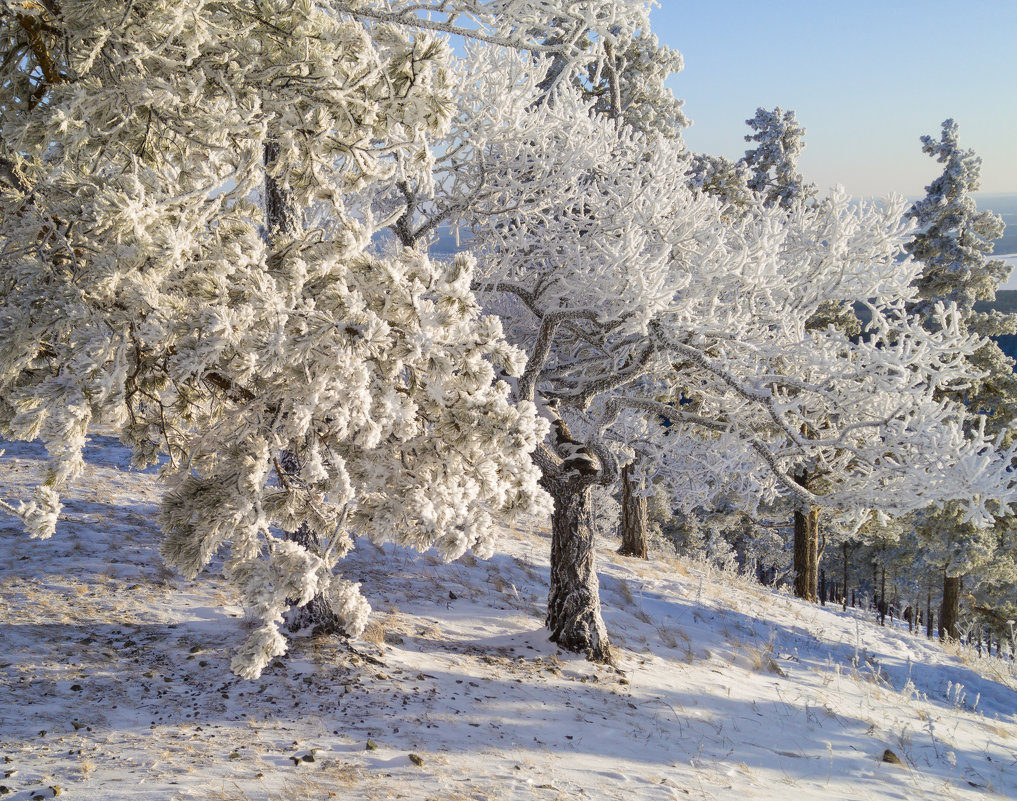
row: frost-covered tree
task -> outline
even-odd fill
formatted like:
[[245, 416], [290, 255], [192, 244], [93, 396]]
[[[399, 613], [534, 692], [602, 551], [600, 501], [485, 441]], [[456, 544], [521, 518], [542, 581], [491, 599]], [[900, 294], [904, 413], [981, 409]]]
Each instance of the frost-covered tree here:
[[647, 542], [649, 522], [648, 511], [648, 490], [646, 478], [641, 476], [637, 460], [623, 466], [621, 470], [621, 524], [620, 528], [621, 544], [618, 550], [618, 554], [648, 559], [648, 546]]
[[794, 110], [784, 111], [779, 106], [772, 111], [759, 107], [754, 117], [745, 122], [754, 132], [745, 136], [745, 141], [758, 143], [756, 147], [748, 150], [739, 163], [751, 172], [747, 186], [760, 195], [766, 204], [789, 208], [792, 204], [808, 200], [816, 194], [814, 185], [807, 183], [798, 170], [798, 159], [804, 147], [805, 129], [799, 125]]
[[[745, 121], [754, 132], [745, 136], [746, 141], [757, 143], [758, 147], [748, 150], [738, 166], [749, 173], [747, 188], [758, 194], [764, 204], [790, 209], [797, 204], [813, 201], [817, 188], [806, 180], [798, 170], [798, 159], [804, 147], [805, 129], [798, 124], [794, 111], [784, 111], [778, 107], [771, 111], [759, 107], [754, 118]], [[818, 600], [820, 549], [820, 510], [814, 507], [793, 509], [793, 549], [794, 591], [797, 597], [812, 601]], [[827, 302], [817, 308], [806, 324], [806, 329], [817, 330], [832, 325], [851, 336], [859, 335], [861, 330], [851, 302]], [[795, 473], [795, 481], [815, 492], [822, 491], [823, 471], [806, 462]], [[726, 177], [726, 183], [718, 187], [722, 193], [737, 199], [737, 183], [732, 180], [738, 174], [714, 172], [710, 183], [703, 185], [708, 189], [716, 185], [719, 177]], [[814, 436], [817, 432], [803, 429], [805, 436]]]
[[683, 101], [675, 97], [666, 84], [669, 78], [683, 69], [684, 63], [680, 53], [660, 44], [656, 36], [646, 29], [625, 37], [617, 36], [605, 43], [602, 57], [589, 61], [584, 76], [576, 81], [586, 98], [594, 100], [594, 112], [607, 118], [621, 121], [627, 126], [644, 133], [654, 133], [670, 139], [680, 138], [681, 130], [691, 124], [683, 112]]
[[[659, 44], [657, 37], [648, 31], [639, 31], [633, 36], [606, 43], [602, 57], [589, 62], [585, 75], [575, 81], [583, 97], [593, 101], [592, 113], [645, 134], [655, 134], [670, 140], [680, 140], [682, 129], [691, 124], [682, 112], [683, 101], [676, 98], [666, 84], [667, 78], [683, 69], [683, 59], [679, 53]], [[652, 492], [640, 463], [639, 451], [634, 451], [631, 460], [626, 460], [620, 471], [621, 513], [619, 531], [621, 539], [620, 554], [646, 559], [648, 555], [647, 539], [649, 527], [647, 499]], [[629, 432], [619, 440], [631, 440], [635, 435]], [[547, 102], [554, 102], [551, 96]]]
[[[915, 282], [917, 297], [911, 308], [932, 329], [938, 325], [932, 310], [937, 303], [950, 302], [957, 304], [961, 328], [987, 338], [967, 357], [974, 375], [969, 383], [945, 394], [984, 418], [987, 431], [1011, 441], [1017, 413], [1017, 378], [1014, 374], [1014, 364], [989, 337], [1014, 332], [1017, 320], [1013, 315], [976, 312], [975, 301], [994, 299], [998, 288], [1008, 275], [1006, 263], [991, 259], [994, 241], [1003, 234], [1003, 219], [991, 212], [978, 210], [971, 193], [979, 188], [981, 161], [972, 150], [960, 147], [957, 123], [950, 119], [943, 122], [940, 138], [922, 136], [923, 151], [944, 165], [942, 173], [927, 188], [927, 196], [910, 207], [907, 215], [918, 224], [918, 232], [908, 244], [908, 251], [924, 265]], [[956, 508], [927, 511], [918, 520], [923, 559], [936, 564], [944, 576], [940, 630], [956, 639], [962, 578], [994, 560], [992, 555], [1012, 537], [1012, 521], [1004, 520], [994, 529], [975, 528], [958, 519]]]
[[[977, 191], [980, 182], [981, 160], [973, 151], [960, 147], [957, 123], [950, 118], [943, 122], [939, 141], [930, 135], [921, 137], [922, 151], [944, 165], [942, 174], [926, 187], [927, 195], [909, 209], [908, 216], [916, 221], [919, 231], [908, 245], [909, 253], [925, 265], [916, 283], [919, 298], [913, 310], [925, 315], [937, 302], [955, 302], [965, 315], [971, 315], [976, 300], [994, 300], [999, 285], [1009, 276], [1009, 269], [1004, 262], [991, 259], [994, 241], [1002, 235], [1004, 228], [1002, 218], [990, 211], [979, 210], [971, 193]], [[981, 322], [985, 319], [980, 316], [972, 319]]]
[[[677, 497], [690, 506], [707, 505], [720, 487], [753, 504], [786, 496], [805, 507], [912, 509], [934, 499], [965, 497], [972, 519], [984, 523], [1013, 493], [1005, 468], [1011, 455], [996, 458], [991, 441], [977, 430], [964, 432], [964, 408], [934, 399], [936, 388], [969, 380], [964, 354], [978, 346], [975, 338], [961, 335], [954, 312], [939, 310], [940, 330], [930, 332], [904, 314], [916, 265], [899, 259], [910, 228], [901, 222], [902, 204], [860, 209], [837, 193], [827, 203], [786, 209], [759, 202], [745, 216], [733, 221], [720, 203], [689, 188], [684, 167], [688, 158], [680, 143], [647, 135], [597, 115], [579, 93], [564, 85], [551, 103], [533, 103], [531, 91], [541, 83], [520, 61], [514, 85], [500, 92], [499, 115], [487, 114], [483, 139], [476, 139], [476, 175], [483, 175], [483, 201], [468, 209], [481, 267], [481, 285], [496, 301], [510, 339], [528, 351], [527, 369], [515, 386], [516, 397], [547, 405], [556, 425], [535, 456], [555, 505], [552, 523], [553, 559], [548, 623], [556, 643], [606, 659], [611, 651], [600, 615], [589, 505], [590, 487], [618, 480], [617, 430], [631, 426], [626, 415], [654, 422], [657, 459], [669, 460]], [[822, 305], [865, 302], [873, 315], [866, 336], [858, 342], [833, 326], [812, 330], [806, 324]], [[807, 461], [825, 475], [821, 491], [801, 486], [794, 474]]]
[[[192, 578], [218, 553], [243, 601], [261, 621], [233, 660], [234, 671], [252, 678], [286, 646], [278, 627], [287, 608], [321, 599], [351, 635], [362, 629], [369, 609], [357, 586], [335, 572], [357, 534], [440, 551], [446, 558], [491, 551], [500, 521], [542, 505], [530, 454], [547, 429], [528, 403], [510, 404], [508, 378], [522, 371], [523, 355], [504, 340], [498, 319], [482, 313], [470, 289], [475, 262], [466, 254], [444, 264], [413, 251], [371, 256], [372, 237], [385, 223], [357, 200], [378, 182], [431, 180], [431, 141], [445, 132], [455, 103], [446, 46], [433, 31], [463, 31], [474, 37], [555, 54], [573, 52], [590, 18], [625, 27], [626, 4], [597, 0], [551, 8], [531, 0], [400, 2], [292, 0], [4, 0], [0, 28], [0, 435], [44, 441], [51, 460], [45, 480], [28, 502], [0, 501], [36, 538], [52, 535], [59, 517], [59, 490], [80, 471], [88, 428], [93, 422], [113, 426], [143, 466], [164, 455], [163, 556]], [[533, 43], [525, 33], [538, 24], [553, 31], [552, 44]]]
[[[680, 57], [657, 44], [656, 39], [644, 31], [649, 22], [643, 16], [641, 25], [627, 28], [590, 18], [584, 37], [585, 46], [570, 67], [561, 55], [534, 59], [511, 49], [472, 45], [457, 72], [459, 105], [436, 168], [435, 188], [425, 182], [400, 181], [388, 201], [382, 196], [379, 207], [402, 209], [393, 229], [399, 242], [408, 247], [423, 248], [438, 226], [446, 221], [464, 227], [500, 226], [533, 201], [526, 193], [511, 196], [490, 182], [492, 170], [502, 170], [501, 153], [518, 145], [521, 136], [544, 135], [520, 118], [536, 108], [557, 106], [557, 92], [566, 89], [570, 97], [581, 99], [583, 116], [598, 108], [596, 115], [624, 121], [625, 127], [635, 130], [649, 129], [666, 133], [669, 140], [676, 141], [685, 122], [680, 104], [662, 84], [671, 70], [680, 66]], [[561, 546], [561, 538], [552, 538], [552, 574], [582, 574], [588, 589], [587, 556]], [[567, 453], [572, 436], [568, 424], [583, 426], [583, 421], [554, 414], [554, 435]], [[596, 460], [581, 450], [568, 456], [568, 462], [589, 470]], [[552, 580], [550, 610], [560, 609], [563, 603], [560, 582]], [[629, 64], [636, 64], [644, 79], [635, 83], [626, 71]], [[553, 639], [563, 642], [553, 612], [549, 613]], [[503, 305], [488, 296], [490, 308], [500, 311]], [[551, 42], [554, 37], [544, 33], [536, 38]], [[487, 281], [476, 286], [491, 289]], [[540, 195], [542, 189], [535, 184], [532, 188]], [[606, 633], [602, 638], [606, 650]]]
[[730, 208], [729, 216], [735, 217], [748, 211], [754, 203], [753, 193], [748, 184], [750, 173], [744, 165], [721, 156], [716, 156], [709, 154], [695, 154], [691, 157], [689, 168], [686, 173], [690, 186], [695, 190], [717, 198]]

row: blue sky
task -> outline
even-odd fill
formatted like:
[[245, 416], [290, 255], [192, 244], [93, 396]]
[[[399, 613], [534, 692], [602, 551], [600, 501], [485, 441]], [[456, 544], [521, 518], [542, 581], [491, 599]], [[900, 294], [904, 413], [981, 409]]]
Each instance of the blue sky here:
[[952, 116], [960, 126], [961, 142], [983, 158], [982, 192], [1017, 193], [1017, 0], [754, 0], [663, 0], [653, 14], [653, 28], [662, 42], [684, 54], [686, 68], [669, 82], [695, 124], [685, 134], [691, 149], [739, 158], [745, 151], [745, 122], [759, 107], [793, 109], [806, 129], [806, 147], [800, 166], [806, 177], [824, 189], [839, 183], [853, 195], [924, 194], [924, 186], [939, 173], [939, 165], [921, 152], [920, 135], [939, 133], [941, 121]]

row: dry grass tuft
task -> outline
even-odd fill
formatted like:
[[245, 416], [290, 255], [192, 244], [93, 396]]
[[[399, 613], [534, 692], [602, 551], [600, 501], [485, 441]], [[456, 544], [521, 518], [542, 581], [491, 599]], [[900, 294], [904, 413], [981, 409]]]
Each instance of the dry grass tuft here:
[[787, 676], [774, 657], [774, 643], [771, 641], [759, 647], [755, 648], [751, 648], [746, 651], [752, 669], [757, 672], [765, 672], [775, 674], [781, 676]]
[[376, 618], [372, 617], [360, 636], [360, 639], [381, 649], [385, 642], [386, 627]]
[[363, 781], [367, 774], [363, 768], [355, 764], [338, 760], [333, 761], [323, 761], [321, 767], [323, 772], [336, 781], [348, 787]]

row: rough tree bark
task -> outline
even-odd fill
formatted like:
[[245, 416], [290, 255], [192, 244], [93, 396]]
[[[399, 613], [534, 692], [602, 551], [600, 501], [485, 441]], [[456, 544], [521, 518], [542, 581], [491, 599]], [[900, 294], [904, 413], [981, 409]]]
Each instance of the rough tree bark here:
[[551, 634], [550, 639], [566, 650], [583, 653], [592, 661], [607, 662], [611, 660], [610, 643], [600, 609], [599, 582], [595, 566], [595, 545], [592, 521], [591, 482], [572, 473], [549, 478], [545, 473], [543, 484], [553, 498], [551, 571], [546, 624]]
[[622, 468], [622, 513], [621, 530], [622, 542], [618, 551], [620, 555], [637, 557], [644, 559], [648, 558], [646, 534], [648, 522], [647, 499], [641, 492], [643, 486], [642, 481], [637, 481], [633, 475], [635, 464], [631, 462]]
[[[793, 589], [795, 596], [811, 602], [817, 602], [818, 598], [819, 530], [819, 508], [804, 510], [799, 508], [794, 511], [794, 537], [793, 566], [794, 578]], [[811, 478], [807, 470], [794, 475], [795, 482], [800, 486], [807, 489]]]
[[815, 603], [818, 598], [818, 553], [819, 531], [819, 509], [812, 509], [806, 512], [798, 510], [794, 511], [794, 555], [793, 559], [794, 577], [793, 589], [795, 596]]
[[941, 640], [946, 638], [958, 639], [959, 600], [962, 587], [962, 580], [960, 576], [954, 577], [944, 574], [943, 593], [942, 604], [940, 608], [939, 635]]

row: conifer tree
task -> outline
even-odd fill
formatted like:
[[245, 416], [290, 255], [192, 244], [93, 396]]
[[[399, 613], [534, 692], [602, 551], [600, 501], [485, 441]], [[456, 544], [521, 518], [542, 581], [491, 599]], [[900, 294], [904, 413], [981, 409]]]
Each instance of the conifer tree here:
[[[419, 3], [345, 3], [326, 0], [109, 0], [5, 0], [0, 20], [0, 432], [6, 438], [42, 440], [50, 455], [50, 470], [30, 501], [0, 500], [0, 509], [21, 519], [32, 537], [52, 536], [59, 518], [59, 490], [79, 473], [90, 424], [112, 425], [142, 466], [167, 457], [161, 513], [164, 559], [193, 578], [219, 553], [242, 602], [260, 622], [233, 659], [234, 671], [252, 678], [287, 647], [279, 628], [288, 607], [321, 601], [353, 636], [363, 629], [369, 608], [358, 587], [338, 571], [357, 534], [438, 551], [445, 557], [491, 552], [500, 521], [543, 506], [530, 453], [547, 430], [531, 405], [509, 403], [509, 385], [497, 377], [519, 374], [523, 354], [505, 342], [498, 319], [482, 313], [470, 289], [474, 260], [465, 254], [446, 264], [406, 250], [383, 258], [371, 253], [371, 238], [383, 223], [357, 207], [357, 193], [394, 176], [430, 178], [430, 141], [445, 130], [454, 104], [447, 73], [448, 47], [426, 28], [455, 29], [418, 16]], [[510, 42], [542, 16], [526, 0], [500, 1], [497, 26], [471, 32]], [[572, 49], [575, 18], [562, 14], [561, 48]], [[454, 18], [464, 7], [441, 1], [434, 8]]]
[[[753, 133], [745, 135], [745, 141], [757, 143], [757, 147], [748, 150], [738, 166], [749, 173], [747, 188], [758, 195], [764, 204], [789, 210], [798, 204], [815, 202], [816, 187], [805, 180], [798, 167], [798, 160], [805, 146], [805, 128], [800, 125], [793, 110], [785, 111], [778, 107], [771, 111], [758, 107], [755, 117], [746, 121]], [[813, 507], [793, 509], [793, 587], [796, 596], [814, 602], [818, 600], [821, 547], [820, 527], [822, 518], [819, 508]], [[806, 330], [820, 330], [832, 325], [849, 336], [857, 336], [861, 329], [851, 303], [835, 302], [822, 303], [806, 323]], [[822, 491], [823, 467], [806, 461], [795, 473], [795, 481], [814, 492]], [[818, 428], [802, 431], [804, 436], [820, 436]]]
[[[1017, 417], [1017, 380], [1013, 363], [990, 337], [1015, 332], [1017, 316], [975, 311], [975, 302], [994, 300], [998, 287], [1009, 274], [1004, 262], [991, 259], [993, 243], [1003, 233], [1003, 220], [991, 211], [979, 210], [971, 194], [979, 188], [981, 160], [972, 150], [960, 147], [957, 123], [950, 118], [943, 122], [940, 137], [922, 136], [923, 151], [944, 165], [942, 173], [927, 188], [927, 196], [912, 206], [907, 215], [918, 224], [918, 233], [908, 245], [908, 251], [924, 265], [914, 284], [918, 296], [910, 307], [931, 329], [938, 325], [930, 314], [937, 303], [956, 303], [963, 329], [985, 337], [969, 358], [974, 378], [965, 386], [943, 394], [984, 418], [987, 432], [1008, 442], [1014, 438], [1013, 424]], [[1012, 549], [1013, 519], [1004, 517], [991, 529], [972, 527], [957, 518], [955, 507], [929, 511], [919, 517], [918, 532], [923, 557], [942, 571], [943, 589], [939, 631], [956, 639], [962, 579], [992, 560], [999, 549]]]
[[[484, 204], [467, 209], [481, 260], [481, 287], [496, 295], [509, 338], [528, 351], [528, 365], [516, 388], [517, 396], [546, 406], [559, 419], [552, 436], [534, 454], [556, 508], [552, 520], [552, 580], [547, 621], [554, 640], [564, 647], [608, 660], [611, 651], [599, 607], [590, 498], [594, 484], [613, 484], [620, 475], [616, 443], [626, 430], [640, 430], [640, 448], [668, 466], [675, 497], [691, 506], [706, 505], [722, 490], [750, 506], [785, 496], [804, 508], [820, 506], [857, 511], [872, 505], [899, 513], [933, 498], [966, 497], [972, 521], [982, 523], [1008, 500], [1007, 451], [998, 462], [978, 430], [962, 433], [963, 408], [933, 402], [933, 388], [967, 381], [959, 354], [975, 347], [975, 338], [958, 336], [955, 317], [940, 309], [941, 331], [929, 332], [902, 313], [915, 264], [898, 260], [908, 230], [900, 203], [883, 209], [853, 207], [841, 193], [820, 204], [781, 208], [758, 201], [744, 217], [733, 221], [715, 200], [689, 188], [685, 175], [689, 156], [677, 141], [651, 137], [590, 112], [590, 101], [566, 84], [552, 103], [534, 103], [532, 91], [542, 82], [520, 65], [503, 69], [517, 81], [499, 94], [501, 126], [488, 110], [472, 147], [477, 156], [471, 174], [484, 176]], [[824, 304], [867, 303], [873, 315], [867, 338], [857, 342], [834, 326], [812, 329], [806, 324]], [[794, 479], [802, 464], [816, 464], [823, 473], [822, 487], [803, 486]], [[969, 465], [986, 469], [973, 493]]]
[[795, 203], [806, 201], [815, 195], [815, 186], [806, 182], [804, 178], [798, 171], [798, 159], [804, 147], [805, 129], [799, 125], [794, 110], [785, 111], [778, 107], [771, 111], [759, 107], [754, 117], [745, 122], [754, 132], [745, 136], [745, 141], [758, 143], [756, 147], [747, 151], [740, 163], [751, 172], [747, 186], [760, 195], [766, 205], [777, 205], [786, 209]]

